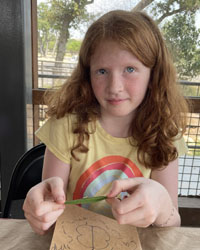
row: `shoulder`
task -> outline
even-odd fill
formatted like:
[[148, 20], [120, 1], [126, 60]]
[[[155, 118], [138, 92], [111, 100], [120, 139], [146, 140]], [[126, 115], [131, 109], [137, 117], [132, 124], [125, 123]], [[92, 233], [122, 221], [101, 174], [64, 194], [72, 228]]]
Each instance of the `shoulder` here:
[[51, 117], [47, 120], [43, 126], [53, 126], [54, 128], [61, 127], [70, 128], [75, 124], [77, 119], [76, 116], [77, 115], [68, 114], [61, 118], [56, 118], [55, 116]]
[[76, 119], [76, 117], [72, 115], [67, 115], [59, 119], [55, 118], [57, 117], [52, 117], [47, 120], [44, 125], [43, 125], [36, 131], [36, 135], [47, 147], [57, 158], [66, 163], [70, 162], [71, 155], [70, 151], [74, 143], [75, 138], [73, 132], [73, 124]]
[[36, 132], [37, 138], [38, 136], [41, 140], [42, 139], [45, 137], [51, 138], [54, 137], [63, 138], [68, 137], [72, 135], [73, 134], [73, 130], [74, 124], [76, 121], [76, 116], [74, 115], [67, 115], [63, 117], [58, 119], [55, 117], [54, 116], [47, 119], [47, 120]]

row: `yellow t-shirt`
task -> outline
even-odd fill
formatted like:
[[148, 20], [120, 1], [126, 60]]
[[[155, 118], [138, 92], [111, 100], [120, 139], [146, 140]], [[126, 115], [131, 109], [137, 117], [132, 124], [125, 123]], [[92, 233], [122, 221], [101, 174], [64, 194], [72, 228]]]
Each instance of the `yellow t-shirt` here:
[[[98, 121], [96, 123], [96, 127], [91, 121], [88, 125], [89, 131], [94, 131], [94, 127], [96, 128], [95, 132], [90, 134], [90, 140], [83, 143], [89, 148], [88, 153], [75, 153], [81, 161], [76, 161], [71, 155], [71, 150], [76, 143], [76, 137], [72, 131], [73, 125], [76, 121], [75, 115], [69, 115], [60, 119], [52, 118], [48, 119], [46, 123], [36, 132], [37, 137], [43, 142], [54, 155], [62, 161], [70, 165], [71, 167], [67, 191], [67, 196], [68, 200], [75, 199], [79, 199], [87, 196], [89, 197], [105, 195], [109, 192], [112, 182], [117, 179], [121, 179], [137, 177], [143, 177], [150, 178], [151, 170], [146, 168], [137, 161], [137, 148], [130, 145], [128, 138], [117, 138], [110, 135], [103, 129]], [[109, 205], [104, 201], [101, 202], [81, 205], [88, 209], [112, 217]], [[184, 140], [182, 139], [176, 141], [175, 144], [178, 150], [179, 155], [184, 154], [187, 150]], [[120, 198], [122, 198], [127, 193], [121, 193]]]

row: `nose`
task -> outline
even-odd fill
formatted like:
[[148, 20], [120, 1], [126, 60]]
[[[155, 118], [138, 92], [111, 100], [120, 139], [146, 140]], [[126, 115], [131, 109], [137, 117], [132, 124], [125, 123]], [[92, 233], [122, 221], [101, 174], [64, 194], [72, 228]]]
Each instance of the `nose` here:
[[116, 73], [110, 73], [108, 81], [108, 88], [109, 94], [116, 94], [122, 91], [123, 91], [124, 86], [122, 76], [120, 74]]

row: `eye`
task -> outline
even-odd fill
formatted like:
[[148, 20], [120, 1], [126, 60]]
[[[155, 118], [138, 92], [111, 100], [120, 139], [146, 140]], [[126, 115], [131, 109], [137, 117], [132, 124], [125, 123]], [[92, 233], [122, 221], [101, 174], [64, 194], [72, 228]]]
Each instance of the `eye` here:
[[133, 67], [129, 66], [127, 67], [126, 67], [125, 71], [129, 73], [131, 73], [135, 71], [135, 69]]
[[102, 75], [106, 74], [106, 70], [104, 69], [100, 69], [96, 71], [98, 72], [97, 73]]

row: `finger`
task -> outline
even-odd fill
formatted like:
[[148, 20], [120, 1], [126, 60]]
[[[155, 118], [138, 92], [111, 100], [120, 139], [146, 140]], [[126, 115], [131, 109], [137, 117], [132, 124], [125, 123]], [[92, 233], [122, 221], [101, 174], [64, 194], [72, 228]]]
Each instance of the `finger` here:
[[54, 222], [50, 223], [47, 223], [40, 226], [40, 225], [35, 226], [34, 224], [29, 223], [33, 231], [34, 231], [38, 234], [43, 235], [49, 231], [49, 230], [52, 226], [53, 225], [56, 223]]
[[45, 196], [49, 192], [48, 189], [47, 185], [49, 185], [46, 182], [42, 182], [31, 188], [27, 194], [23, 207], [23, 209], [28, 211], [28, 209], [32, 209], [35, 210], [44, 202]]
[[58, 209], [60, 210], [56, 210], [48, 213], [43, 216], [41, 217], [43, 217], [43, 221], [47, 223], [54, 222], [58, 219], [58, 218], [64, 211], [64, 209]]
[[44, 201], [44, 202], [40, 204], [41, 205], [34, 210], [32, 209], [29, 211], [36, 216], [39, 216], [40, 217], [48, 213], [60, 210], [64, 210], [65, 209], [65, 205], [63, 204], [58, 204], [54, 202], [50, 201]]
[[135, 178], [130, 178], [118, 180], [114, 181], [111, 189], [108, 195], [106, 195], [110, 198], [111, 197], [115, 197], [121, 193], [121, 192], [125, 192], [125, 191], [129, 192], [134, 191], [134, 190], [136, 187], [138, 185], [145, 182], [144, 177], [133, 177]]
[[[66, 206], [63, 204], [65, 200], [65, 194], [63, 188], [63, 183], [62, 179], [58, 178], [52, 178], [46, 180], [42, 182], [30, 189], [25, 200], [23, 207], [24, 211], [29, 212], [31, 212], [40, 216], [45, 213], [63, 208]], [[57, 203], [53, 201], [56, 199]]]
[[57, 203], [62, 204], [64, 203], [66, 199], [64, 190], [63, 187], [64, 189], [64, 184], [62, 179], [58, 177], [52, 177], [54, 178], [47, 179], [46, 182], [49, 186], [50, 190], [50, 192], [52, 195], [54, 199]]
[[33, 220], [41, 222], [46, 222], [55, 221], [63, 212], [65, 208], [65, 207], [63, 208], [59, 208], [55, 210], [52, 210], [48, 209], [47, 212], [39, 210], [36, 212], [35, 212], [31, 210], [25, 212], [24, 214], [27, 219], [31, 218]]
[[108, 198], [107, 197], [106, 202], [112, 206], [112, 208], [116, 209], [119, 205], [120, 207], [120, 200], [116, 197], [112, 198]]
[[145, 209], [142, 207], [143, 208], [138, 208], [133, 211], [129, 212], [131, 213], [122, 214], [122, 215], [117, 213], [114, 209], [112, 211], [113, 215], [119, 224], [127, 224], [132, 225], [138, 227], [147, 227], [153, 223], [155, 219], [154, 216], [151, 215], [147, 216], [146, 213]]
[[[45, 233], [48, 230], [48, 225], [49, 227], [48, 223], [45, 223], [37, 219], [30, 214], [25, 214], [25, 216], [29, 223], [32, 229], [37, 233], [41, 234], [41, 235]], [[45, 227], [47, 230], [44, 230], [44, 226], [42, 225], [45, 225]]]
[[[50, 212], [60, 210], [60, 209], [64, 210], [66, 206], [64, 205], [66, 204], [59, 204], [53, 201], [43, 201], [43, 199], [40, 201], [36, 200], [34, 196], [34, 194], [30, 193], [28, 198], [25, 201], [23, 205], [23, 209], [25, 213], [32, 214], [32, 216], [39, 217]], [[33, 200], [32, 198], [32, 194], [34, 198]]]
[[127, 197], [122, 200], [120, 200], [116, 198], [111, 198], [107, 199], [107, 201], [118, 214], [125, 214], [130, 212], [140, 207], [144, 206], [145, 200], [139, 191], [140, 190], [136, 190], [134, 193]]
[[44, 216], [39, 218], [40, 217], [35, 217], [30, 214], [26, 214], [26, 217], [29, 222], [29, 223], [34, 230], [34, 231], [40, 233], [38, 234], [42, 234], [46, 231], [55, 223], [57, 219], [63, 212], [62, 208], [61, 210], [56, 211], [49, 213]]
[[34, 232], [40, 235], [43, 235], [48, 232], [46, 231], [41, 230], [37, 228], [36, 228], [29, 223], [31, 227]]

